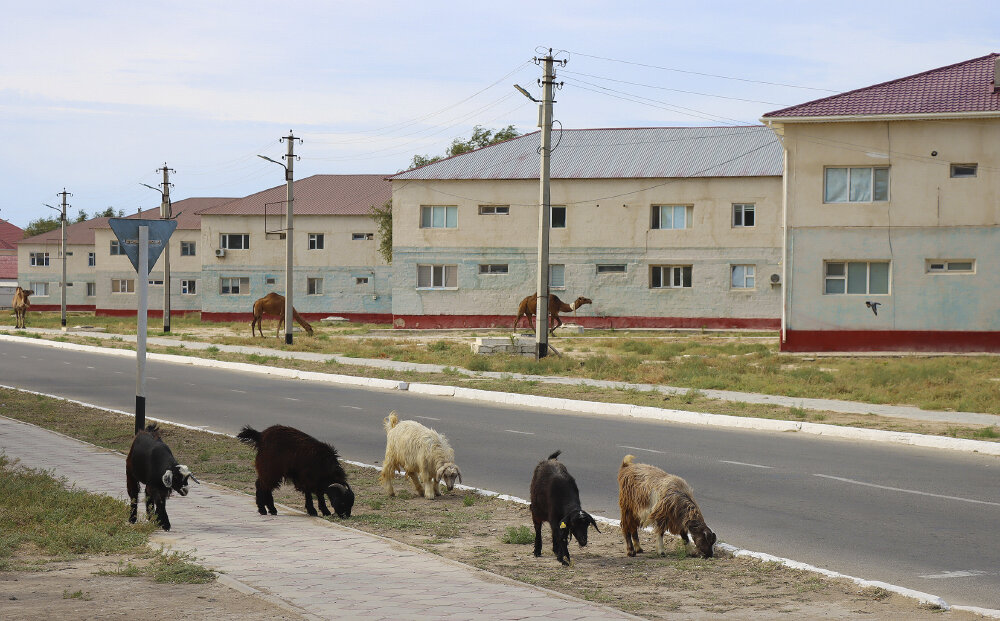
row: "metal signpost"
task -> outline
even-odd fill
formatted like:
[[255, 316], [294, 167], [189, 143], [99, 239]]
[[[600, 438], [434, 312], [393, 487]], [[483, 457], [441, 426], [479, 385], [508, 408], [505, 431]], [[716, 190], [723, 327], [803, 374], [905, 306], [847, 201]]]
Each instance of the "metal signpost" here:
[[166, 246], [177, 225], [176, 220], [149, 220], [133, 218], [110, 218], [109, 223], [124, 251], [136, 270], [139, 283], [138, 291], [137, 328], [137, 359], [135, 432], [137, 433], [145, 427], [145, 373], [148, 303], [148, 282], [149, 272]]

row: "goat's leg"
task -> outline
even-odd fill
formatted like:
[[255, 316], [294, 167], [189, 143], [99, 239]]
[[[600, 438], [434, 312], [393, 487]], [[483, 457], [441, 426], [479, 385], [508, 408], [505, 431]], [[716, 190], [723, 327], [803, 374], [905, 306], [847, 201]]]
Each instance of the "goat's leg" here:
[[423, 485], [423, 496], [428, 499], [433, 499], [436, 495], [436, 479], [431, 475], [424, 474], [421, 477]]
[[626, 545], [626, 555], [633, 558], [636, 554], [635, 547], [638, 546], [638, 539], [635, 540], [635, 546], [633, 544], [633, 532], [632, 521], [623, 515], [620, 523], [622, 532], [624, 536]]
[[259, 515], [266, 515], [267, 511], [266, 504], [267, 493], [260, 479], [258, 478], [255, 483], [256, 493], [255, 497]]
[[[314, 517], [318, 515], [312, 499], [312, 495], [309, 491], [304, 493], [305, 499], [305, 505], [306, 511], [309, 515]], [[320, 499], [322, 502], [322, 497], [320, 494]]]
[[553, 542], [553, 551], [558, 560], [565, 566], [570, 565], [570, 556], [568, 550], [568, 546], [562, 539], [559, 525], [555, 523], [550, 523]]
[[139, 484], [137, 480], [127, 473], [127, 489], [130, 500], [130, 510], [129, 523], [136, 523], [137, 519], [137, 511], [139, 488]]
[[172, 528], [165, 508], [165, 497], [161, 498], [157, 498], [155, 502], [156, 508], [156, 517], [162, 529], [168, 531]]
[[541, 557], [542, 543], [541, 532], [542, 522], [534, 521], [535, 536], [534, 547], [533, 553], [535, 557]]
[[664, 544], [663, 542], [664, 530], [660, 526], [656, 526], [655, 528], [657, 552], [659, 556], [665, 556]]
[[393, 479], [396, 471], [391, 467], [390, 463], [386, 461], [379, 477], [388, 496], [393, 497], [395, 494], [393, 483]]
[[406, 476], [411, 482], [417, 495], [423, 495], [424, 489], [423, 485], [420, 478], [416, 472], [407, 471]]
[[154, 500], [147, 486], [145, 493], [145, 500], [146, 516], [147, 520], [152, 520], [154, 513]]
[[275, 506], [273, 494], [273, 488], [266, 491], [266, 502], [268, 510], [271, 515], [276, 515], [277, 511]]
[[327, 506], [325, 501], [324, 494], [321, 492], [316, 494], [320, 512], [323, 516], [327, 516], [331, 515], [331, 513]]

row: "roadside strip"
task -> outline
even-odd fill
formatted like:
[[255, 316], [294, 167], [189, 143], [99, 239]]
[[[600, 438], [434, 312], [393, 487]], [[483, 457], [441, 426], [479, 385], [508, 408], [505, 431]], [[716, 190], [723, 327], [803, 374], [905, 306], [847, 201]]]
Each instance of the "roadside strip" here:
[[[636, 418], [675, 423], [761, 431], [796, 432], [841, 439], [889, 443], [1000, 456], [1000, 443], [912, 433], [846, 427], [816, 423], [702, 413], [653, 407], [517, 394], [443, 385], [417, 383], [307, 371], [170, 354], [148, 353], [146, 359], [195, 366], [226, 369], [287, 378], [389, 390], [406, 390], [415, 394], [463, 399], [513, 406], [542, 408], [578, 413]], [[134, 351], [0, 334], [0, 342], [6, 341], [40, 345], [53, 348], [134, 358]]]
[[[849, 580], [863, 588], [876, 587], [946, 610], [964, 611], [990, 618], [1000, 619], [1000, 610], [950, 604], [939, 596], [879, 581], [865, 579], [833, 571], [790, 559], [744, 549], [719, 541], [716, 545], [719, 549], [738, 557], [752, 558], [764, 562], [774, 562], [791, 568], [820, 574], [828, 578]], [[47, 397], [129, 417], [134, 416], [132, 413], [59, 396], [0, 384], [1, 388]], [[529, 501], [519, 497], [481, 488], [456, 484], [457, 489], [524, 505], [530, 505]], [[217, 435], [236, 437], [229, 434], [149, 416], [147, 420]], [[595, 515], [595, 520], [601, 523], [619, 528], [621, 520]], [[341, 460], [357, 467], [375, 470], [381, 470], [379, 466], [346, 459]], [[651, 533], [652, 529], [648, 527], [643, 530]]]

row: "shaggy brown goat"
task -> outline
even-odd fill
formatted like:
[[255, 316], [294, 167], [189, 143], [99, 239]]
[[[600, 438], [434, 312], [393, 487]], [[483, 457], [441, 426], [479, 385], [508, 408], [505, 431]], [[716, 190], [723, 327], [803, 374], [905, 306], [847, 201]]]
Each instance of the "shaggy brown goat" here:
[[258, 477], [256, 481], [256, 501], [259, 514], [264, 515], [269, 511], [272, 515], [277, 514], [272, 491], [279, 486], [283, 480], [291, 481], [296, 489], [304, 494], [306, 511], [311, 516], [317, 515], [312, 499], [312, 494], [316, 495], [321, 513], [325, 516], [331, 515], [323, 495], [328, 496], [335, 511], [340, 518], [349, 518], [355, 499], [333, 445], [322, 442], [297, 429], [281, 425], [275, 425], [259, 432], [246, 425], [236, 437], [241, 441], [256, 447], [255, 469]]
[[625, 538], [627, 555], [632, 556], [643, 552], [638, 537], [639, 526], [652, 525], [657, 539], [657, 553], [664, 556], [663, 537], [664, 531], [679, 536], [687, 545], [690, 535], [700, 555], [706, 558], [712, 558], [716, 535], [705, 523], [702, 513], [694, 499], [692, 489], [682, 478], [669, 474], [655, 466], [633, 462], [634, 455], [626, 455], [623, 460], [618, 475], [621, 528]]

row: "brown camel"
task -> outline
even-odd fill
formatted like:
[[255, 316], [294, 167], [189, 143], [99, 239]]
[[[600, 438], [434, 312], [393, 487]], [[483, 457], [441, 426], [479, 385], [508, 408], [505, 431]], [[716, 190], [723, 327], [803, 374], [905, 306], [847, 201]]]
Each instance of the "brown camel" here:
[[[278, 317], [278, 322], [276, 332], [276, 337], [280, 335], [280, 331], [285, 319], [285, 300], [284, 296], [272, 292], [254, 302], [253, 309], [253, 320], [251, 324], [251, 335], [255, 337], [255, 328], [260, 331], [261, 338], [263, 337], [262, 322], [264, 314], [273, 315]], [[293, 308], [293, 318], [311, 337], [313, 334], [313, 330], [310, 324], [304, 320], [298, 312]]]
[[[571, 312], [586, 304], [592, 304], [592, 300], [583, 296], [579, 297], [571, 304], [563, 303], [555, 294], [550, 294], [549, 299], [549, 313], [551, 321], [554, 325], [550, 328], [550, 334], [554, 334], [554, 330], [563, 324], [559, 316], [559, 312]], [[529, 325], [534, 329], [533, 317], [536, 313], [537, 299], [535, 295], [529, 295], [522, 300], [519, 305], [517, 318], [515, 319], [514, 328], [516, 328], [522, 316], [528, 317]]]
[[29, 298], [35, 291], [28, 289], [23, 289], [18, 286], [13, 297], [12, 305], [15, 312], [16, 322], [16, 328], [21, 329], [26, 328], [26, 314], [30, 306]]

